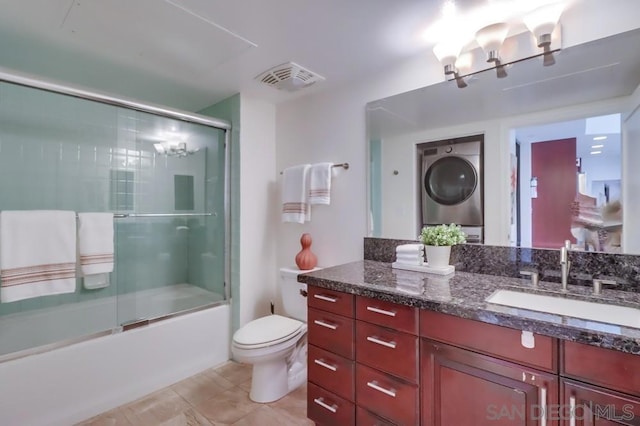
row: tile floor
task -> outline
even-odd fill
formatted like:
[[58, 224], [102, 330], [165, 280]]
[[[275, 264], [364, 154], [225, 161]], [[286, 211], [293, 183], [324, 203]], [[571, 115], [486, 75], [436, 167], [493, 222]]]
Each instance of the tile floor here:
[[248, 397], [251, 381], [251, 366], [240, 364], [231, 361], [215, 369], [210, 369], [149, 395], [78, 424], [80, 426], [214, 426], [223, 425], [246, 426], [256, 425], [265, 426], [295, 426], [314, 425], [306, 416], [306, 385], [298, 389], [279, 400], [269, 404], [259, 404], [252, 401]]

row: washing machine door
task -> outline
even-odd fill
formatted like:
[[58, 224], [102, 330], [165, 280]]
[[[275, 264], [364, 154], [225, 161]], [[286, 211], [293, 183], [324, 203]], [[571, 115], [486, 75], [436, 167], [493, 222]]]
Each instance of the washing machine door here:
[[432, 163], [428, 168], [424, 176], [424, 188], [427, 195], [439, 204], [447, 206], [453, 206], [462, 203], [472, 196], [478, 184], [478, 175], [476, 170], [470, 162], [463, 158], [456, 156], [447, 156], [439, 159]]

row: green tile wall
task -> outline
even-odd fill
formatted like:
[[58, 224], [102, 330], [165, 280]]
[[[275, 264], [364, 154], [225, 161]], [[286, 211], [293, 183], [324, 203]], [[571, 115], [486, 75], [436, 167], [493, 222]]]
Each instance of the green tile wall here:
[[[195, 218], [137, 218], [115, 219], [116, 265], [108, 288], [97, 290], [85, 290], [78, 279], [77, 291], [72, 294], [42, 297], [9, 303], [0, 303], [0, 316], [62, 305], [180, 283], [192, 283], [223, 294], [224, 238], [224, 132], [212, 128], [7, 83], [0, 83], [0, 210], [58, 209], [80, 211], [104, 211], [148, 213], [177, 213], [174, 186], [174, 175], [188, 175], [193, 177], [193, 194], [190, 212], [216, 212], [216, 216]], [[153, 144], [165, 139], [173, 138], [179, 133], [187, 136], [187, 144], [198, 151], [185, 157], [167, 157], [156, 154]], [[114, 317], [114, 326], [128, 319]]]

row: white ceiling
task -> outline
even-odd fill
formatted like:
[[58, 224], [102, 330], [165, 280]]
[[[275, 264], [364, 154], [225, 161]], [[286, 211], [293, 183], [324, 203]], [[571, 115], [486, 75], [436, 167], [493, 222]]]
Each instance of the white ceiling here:
[[[0, 0], [0, 66], [121, 95], [189, 110], [199, 110], [240, 91], [275, 102], [335, 87], [382, 69], [426, 49], [421, 33], [440, 13], [441, 2], [430, 0], [277, 0], [19, 0]], [[254, 78], [267, 69], [288, 61], [293, 61], [327, 79], [294, 95], [255, 83]], [[459, 8], [467, 8], [482, 3], [482, 0], [457, 0]]]
[[[605, 157], [614, 157], [619, 158], [621, 154], [621, 135], [619, 131], [612, 133], [608, 133], [588, 134], [587, 125], [588, 117], [584, 119], [553, 123], [536, 126], [524, 127], [516, 129], [516, 139], [522, 143], [532, 143], [570, 138], [576, 138], [576, 153], [577, 157], [587, 158], [592, 156], [591, 151], [600, 151], [600, 154], [593, 154], [600, 158]], [[607, 137], [603, 140], [594, 140], [593, 137]], [[621, 116], [617, 113], [617, 120], [621, 123]], [[594, 146], [603, 145], [599, 148], [591, 148]]]

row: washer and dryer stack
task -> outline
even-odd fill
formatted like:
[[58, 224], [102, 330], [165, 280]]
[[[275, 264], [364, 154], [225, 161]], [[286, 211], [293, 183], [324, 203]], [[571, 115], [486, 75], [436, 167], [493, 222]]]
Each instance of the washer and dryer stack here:
[[483, 135], [474, 136], [420, 144], [418, 148], [422, 164], [420, 177], [422, 225], [427, 226], [454, 223], [461, 225], [466, 234], [468, 243], [482, 243], [484, 239], [483, 188], [483, 176], [482, 163], [484, 139]]

